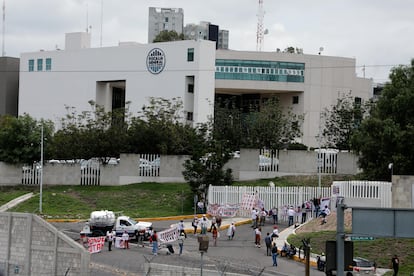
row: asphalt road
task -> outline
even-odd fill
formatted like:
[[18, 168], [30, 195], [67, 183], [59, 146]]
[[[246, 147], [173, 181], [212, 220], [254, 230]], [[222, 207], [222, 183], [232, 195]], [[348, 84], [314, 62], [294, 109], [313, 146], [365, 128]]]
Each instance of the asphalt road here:
[[[106, 247], [102, 252], [91, 255], [91, 276], [145, 275], [144, 264], [149, 262], [167, 265], [192, 267], [197, 268], [201, 268], [201, 261], [203, 264], [203, 269], [216, 270], [218, 275], [223, 271], [243, 274], [248, 275], [290, 275], [294, 276], [305, 275], [305, 265], [287, 258], [278, 257], [278, 266], [273, 268], [271, 256], [266, 256], [266, 248], [263, 241], [261, 248], [257, 248], [254, 243], [254, 236], [253, 231], [249, 224], [237, 226], [236, 233], [234, 240], [227, 240], [226, 235], [226, 230], [220, 231], [220, 237], [215, 248], [210, 241], [210, 244], [207, 253], [203, 254], [203, 260], [198, 249], [199, 244], [196, 236], [192, 234], [188, 234], [184, 242], [184, 250], [181, 256], [177, 255], [178, 249], [178, 242], [172, 243], [175, 250], [175, 254], [167, 255], [167, 249], [165, 248], [160, 250], [160, 254], [153, 256], [149, 246], [143, 246], [132, 243], [130, 250], [118, 249], [109, 252]], [[57, 228], [75, 240], [79, 240], [79, 233], [82, 229], [83, 223], [53, 223]], [[170, 221], [153, 221], [153, 227], [158, 231], [162, 231], [178, 221]], [[262, 229], [263, 237], [268, 232], [273, 231], [273, 225], [269, 221]], [[311, 267], [309, 275], [314, 276], [324, 275], [325, 274]], [[284, 224], [278, 226], [280, 230], [284, 229]]]

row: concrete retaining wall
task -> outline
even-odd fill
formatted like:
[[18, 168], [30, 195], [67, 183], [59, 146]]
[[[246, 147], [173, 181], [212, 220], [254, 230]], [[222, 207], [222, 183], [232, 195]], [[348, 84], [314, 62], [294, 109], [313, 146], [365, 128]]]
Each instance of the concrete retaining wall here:
[[400, 175], [392, 175], [392, 186], [391, 188], [392, 192], [392, 208], [414, 208], [414, 176]]
[[71, 275], [75, 276], [84, 275], [90, 275], [90, 253], [79, 244], [59, 231], [54, 227], [36, 215], [19, 213], [0, 212], [0, 275], [8, 276], [9, 275]]
[[[239, 158], [231, 159], [225, 166], [225, 168], [232, 168], [234, 180], [248, 180], [272, 178], [288, 175], [317, 175], [317, 153], [312, 151], [279, 151], [279, 155], [276, 161], [278, 166], [264, 171], [259, 169], [259, 159], [260, 151], [257, 149], [241, 149]], [[183, 172], [185, 160], [190, 156], [177, 156], [161, 155], [159, 165], [159, 174], [152, 176], [144, 176], [140, 175], [139, 166], [139, 161], [140, 156], [137, 154], [121, 154], [119, 165], [101, 165], [99, 168], [99, 181], [91, 180], [87, 185], [124, 185], [133, 183], [150, 182], [156, 182], [160, 183], [171, 182], [184, 182]], [[79, 164], [45, 164], [43, 167], [43, 185], [80, 185], [81, 181], [81, 169]], [[0, 162], [0, 185], [17, 185], [23, 183], [22, 165], [10, 165]], [[337, 160], [337, 167], [332, 172], [338, 174], [347, 174], [352, 175], [358, 173], [357, 161], [357, 157], [351, 153], [345, 153], [339, 152]], [[38, 180], [29, 183], [38, 183], [33, 185], [37, 185], [41, 182]]]

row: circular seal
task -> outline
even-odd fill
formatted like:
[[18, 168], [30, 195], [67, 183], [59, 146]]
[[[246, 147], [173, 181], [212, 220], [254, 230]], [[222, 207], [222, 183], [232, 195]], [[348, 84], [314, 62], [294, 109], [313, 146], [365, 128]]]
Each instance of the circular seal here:
[[148, 54], [147, 56], [146, 63], [148, 71], [153, 74], [158, 74], [163, 71], [164, 68], [166, 63], [166, 58], [164, 53], [161, 49], [157, 48], [153, 48]]

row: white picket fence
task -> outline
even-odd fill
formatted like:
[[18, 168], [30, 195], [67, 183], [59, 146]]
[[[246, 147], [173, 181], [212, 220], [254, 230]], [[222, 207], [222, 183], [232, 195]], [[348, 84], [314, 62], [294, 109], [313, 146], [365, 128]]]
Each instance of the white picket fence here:
[[[331, 187], [304, 187], [300, 186], [288, 187], [278, 187], [248, 186], [210, 186], [208, 193], [208, 204], [233, 205], [237, 204], [241, 205], [243, 197], [246, 194], [255, 195], [264, 202], [264, 208], [268, 210], [275, 206], [279, 209], [279, 214], [283, 215], [283, 210], [284, 206], [294, 206], [295, 208], [302, 205], [305, 201], [309, 201], [315, 198], [322, 198], [331, 197]], [[244, 217], [250, 217], [251, 213], [251, 210], [246, 210], [240, 209], [238, 215]]]
[[391, 192], [392, 182], [370, 181], [334, 181], [331, 187], [332, 191], [332, 196], [336, 197], [339, 196], [343, 197], [346, 199], [354, 199], [354, 202], [368, 200], [376, 200], [380, 205], [376, 207], [387, 208], [392, 208], [392, 190]]
[[[224, 206], [229, 205], [238, 205], [242, 207], [243, 195], [256, 195], [258, 199], [264, 202], [264, 208], [267, 210], [275, 206], [279, 208], [279, 215], [283, 213], [284, 206], [293, 206], [296, 208], [305, 202], [317, 198], [331, 198], [331, 209], [336, 209], [336, 200], [338, 196], [344, 197], [349, 202], [356, 206], [372, 207], [391, 208], [392, 204], [391, 182], [367, 181], [334, 181], [331, 187], [310, 187], [296, 186], [292, 187], [250, 186], [210, 186], [208, 193], [208, 204], [216, 204]], [[251, 216], [251, 210], [247, 210], [239, 209], [238, 216], [247, 217]], [[307, 215], [314, 215], [314, 211]]]

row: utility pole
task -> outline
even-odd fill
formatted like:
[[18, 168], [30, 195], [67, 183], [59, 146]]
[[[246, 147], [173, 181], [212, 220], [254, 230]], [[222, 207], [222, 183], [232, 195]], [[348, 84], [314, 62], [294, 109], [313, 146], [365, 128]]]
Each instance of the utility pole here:
[[337, 227], [336, 242], [337, 272], [337, 276], [344, 276], [344, 270], [345, 268], [344, 259], [345, 245], [344, 247], [345, 241], [345, 237], [344, 216], [344, 211], [347, 207], [344, 203], [344, 198], [342, 197], [338, 197], [337, 200]]
[[264, 14], [265, 13], [263, 7], [263, 0], [259, 0], [258, 5], [259, 3], [257, 17], [258, 18], [257, 27], [257, 38], [256, 51], [262, 51], [263, 42], [265, 33], [263, 24]]

